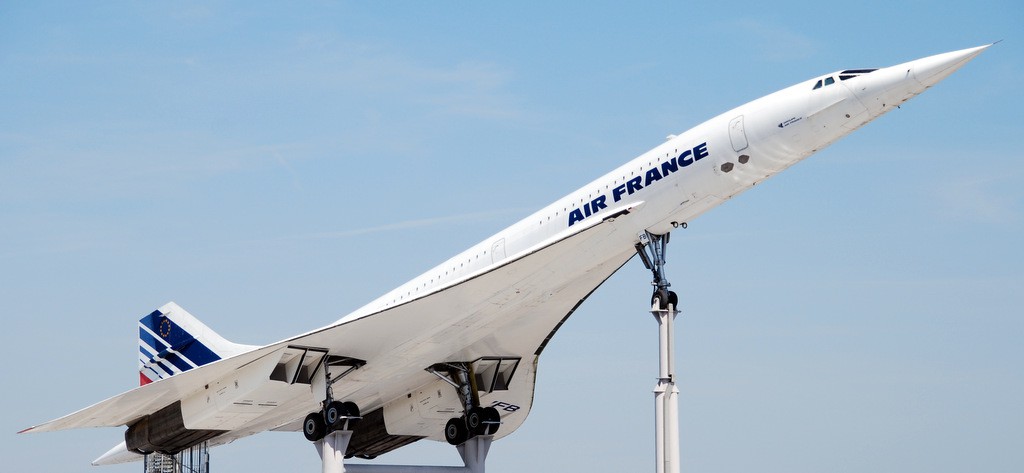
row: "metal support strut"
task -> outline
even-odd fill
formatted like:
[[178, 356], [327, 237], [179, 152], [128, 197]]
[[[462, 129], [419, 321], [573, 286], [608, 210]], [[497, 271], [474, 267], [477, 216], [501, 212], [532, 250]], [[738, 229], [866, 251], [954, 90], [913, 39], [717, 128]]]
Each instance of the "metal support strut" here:
[[[303, 421], [302, 428], [305, 438], [315, 444], [323, 459], [323, 469], [325, 473], [335, 469], [330, 469], [328, 463], [333, 462], [333, 458], [338, 455], [344, 457], [354, 424], [362, 419], [358, 406], [353, 402], [349, 401], [341, 402], [334, 399], [333, 385], [352, 372], [366, 363], [353, 358], [328, 355], [325, 350], [321, 363], [323, 370], [325, 395], [320, 412], [308, 413]], [[332, 366], [342, 366], [346, 368], [339, 374], [332, 375], [331, 370]], [[340, 452], [331, 449], [336, 445], [342, 445]], [[324, 451], [332, 451], [331, 455], [325, 457]], [[339, 440], [343, 435], [345, 439], [344, 443]]]
[[[472, 363], [458, 363], [440, 363], [427, 368], [427, 371], [454, 387], [464, 406], [465, 414], [461, 417], [450, 419], [445, 428], [445, 437], [451, 444], [455, 445], [464, 463], [463, 467], [445, 466], [383, 465], [373, 464], [345, 464], [345, 455], [353, 433], [345, 423], [314, 443], [322, 460], [322, 473], [485, 473], [485, 463], [487, 454], [500, 423], [500, 415], [494, 407], [481, 408], [475, 383]], [[328, 387], [328, 395], [330, 400], [331, 393]]]
[[389, 465], [365, 464], [344, 464], [344, 453], [351, 438], [352, 431], [335, 431], [327, 435], [323, 440], [316, 443], [316, 447], [323, 461], [322, 473], [485, 473], [485, 463], [488, 452], [493, 439], [493, 435], [478, 435], [457, 446], [458, 451], [463, 460], [464, 466], [460, 467], [450, 466]]
[[668, 290], [671, 285], [667, 280], [664, 273], [666, 250], [670, 234], [657, 235], [644, 231], [635, 247], [644, 264], [653, 274], [654, 293], [651, 300], [650, 312], [659, 324], [659, 377], [655, 389], [656, 473], [679, 473], [679, 454], [678, 389], [675, 384], [674, 367], [674, 320], [678, 312], [676, 308], [678, 301], [676, 294]]

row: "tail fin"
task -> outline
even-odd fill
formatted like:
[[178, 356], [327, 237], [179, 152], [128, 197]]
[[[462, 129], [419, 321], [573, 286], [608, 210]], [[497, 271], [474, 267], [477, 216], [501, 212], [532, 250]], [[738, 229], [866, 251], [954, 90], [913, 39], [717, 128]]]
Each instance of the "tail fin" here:
[[194, 368], [256, 348], [252, 346], [233, 343], [223, 338], [174, 302], [170, 302], [139, 320], [139, 339], [140, 385], [144, 385]]

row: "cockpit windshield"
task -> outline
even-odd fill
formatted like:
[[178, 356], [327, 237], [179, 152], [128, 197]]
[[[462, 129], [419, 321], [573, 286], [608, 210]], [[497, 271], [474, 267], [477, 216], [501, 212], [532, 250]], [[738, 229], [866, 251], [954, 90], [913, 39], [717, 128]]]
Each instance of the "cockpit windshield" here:
[[865, 74], [876, 71], [878, 69], [854, 69], [850, 70], [846, 70], [839, 73], [839, 79], [844, 81], [850, 79], [859, 75]]
[[[845, 70], [838, 73], [839, 80], [844, 81], [861, 75], [870, 73], [878, 69], [852, 69], [850, 70]], [[819, 89], [825, 86], [831, 85], [836, 82], [834, 76], [830, 76], [823, 79], [819, 79], [814, 85], [813, 90]]]

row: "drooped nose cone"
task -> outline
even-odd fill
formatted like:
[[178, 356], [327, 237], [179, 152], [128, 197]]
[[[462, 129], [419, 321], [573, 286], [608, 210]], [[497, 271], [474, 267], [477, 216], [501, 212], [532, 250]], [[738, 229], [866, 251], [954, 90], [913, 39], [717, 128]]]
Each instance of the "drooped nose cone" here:
[[944, 79], [992, 45], [985, 45], [936, 55], [912, 61], [907, 64], [910, 68], [915, 79], [925, 87], [929, 87]]
[[890, 111], [944, 79], [992, 45], [985, 45], [931, 56], [880, 69], [860, 76], [847, 83], [850, 89], [867, 109], [869, 117], [874, 118]]

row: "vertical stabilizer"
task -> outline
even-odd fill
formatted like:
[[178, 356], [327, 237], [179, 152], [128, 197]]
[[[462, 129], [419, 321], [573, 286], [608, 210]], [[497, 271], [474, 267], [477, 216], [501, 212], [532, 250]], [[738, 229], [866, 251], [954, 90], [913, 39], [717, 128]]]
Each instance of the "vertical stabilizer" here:
[[173, 302], [169, 302], [157, 310], [141, 318], [139, 322], [139, 363], [140, 385], [144, 385], [212, 362], [254, 349], [255, 346], [232, 343], [219, 335], [185, 310]]

